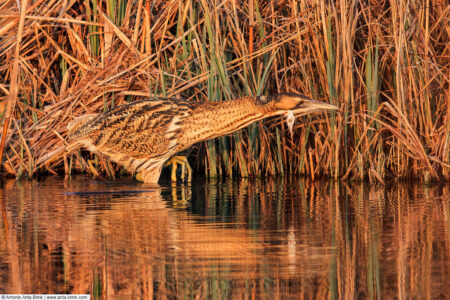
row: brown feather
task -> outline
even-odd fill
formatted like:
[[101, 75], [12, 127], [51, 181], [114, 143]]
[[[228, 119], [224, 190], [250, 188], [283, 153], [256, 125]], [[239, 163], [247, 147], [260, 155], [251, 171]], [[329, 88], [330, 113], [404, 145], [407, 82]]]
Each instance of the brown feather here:
[[271, 116], [283, 114], [288, 109], [302, 110], [300, 106], [309, 100], [306, 96], [291, 94], [281, 94], [268, 97], [245, 97], [235, 100], [198, 103], [184, 100], [161, 98], [124, 104], [111, 111], [75, 121], [69, 129], [69, 139], [74, 142], [78, 142], [92, 151], [97, 151], [109, 156], [113, 160], [123, 165], [132, 172], [143, 172], [145, 182], [157, 182], [164, 162], [176, 153], [185, 149], [198, 142], [229, 134], [247, 126], [254, 122]]

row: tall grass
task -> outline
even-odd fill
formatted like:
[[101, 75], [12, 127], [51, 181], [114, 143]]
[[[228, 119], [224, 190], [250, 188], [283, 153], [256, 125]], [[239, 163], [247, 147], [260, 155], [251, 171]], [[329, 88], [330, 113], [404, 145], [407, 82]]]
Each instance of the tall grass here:
[[[103, 157], [68, 148], [66, 124], [76, 116], [108, 110], [125, 102], [156, 96], [186, 98], [192, 101], [218, 101], [248, 95], [257, 96], [286, 91], [298, 92], [340, 106], [340, 113], [313, 115], [296, 120], [294, 135], [290, 136], [283, 120], [273, 119], [258, 123], [232, 135], [196, 145], [190, 153], [197, 158], [196, 169], [208, 176], [255, 176], [299, 174], [315, 178], [322, 176], [384, 182], [386, 178], [450, 179], [449, 33], [448, 26], [450, 10], [444, 1], [331, 1], [206, 1], [103, 1], [82, 0], [69, 2], [36, 1], [27, 5], [21, 42], [17, 37], [20, 14], [15, 0], [1, 4], [0, 27], [0, 103], [2, 111], [10, 109], [12, 121], [7, 131], [3, 165], [6, 174], [31, 176], [40, 172], [78, 171], [113, 176], [121, 170]], [[18, 76], [14, 75], [13, 61], [19, 64]], [[17, 98], [13, 93], [16, 85], [18, 89]]]

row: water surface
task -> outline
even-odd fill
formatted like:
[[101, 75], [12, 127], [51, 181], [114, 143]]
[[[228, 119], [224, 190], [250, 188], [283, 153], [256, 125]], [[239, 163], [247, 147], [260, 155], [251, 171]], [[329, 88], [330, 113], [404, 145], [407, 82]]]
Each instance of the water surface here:
[[95, 180], [84, 177], [68, 179], [50, 177], [40, 181], [24, 181], [6, 180], [1, 183], [0, 200], [2, 215], [0, 227], [0, 293], [89, 293], [96, 299], [185, 298], [269, 298], [355, 298], [360, 299], [424, 298], [450, 299], [450, 187], [399, 184], [386, 187], [332, 182], [311, 182], [299, 179], [210, 182], [195, 183], [191, 186], [165, 184], [153, 186], [126, 180]]

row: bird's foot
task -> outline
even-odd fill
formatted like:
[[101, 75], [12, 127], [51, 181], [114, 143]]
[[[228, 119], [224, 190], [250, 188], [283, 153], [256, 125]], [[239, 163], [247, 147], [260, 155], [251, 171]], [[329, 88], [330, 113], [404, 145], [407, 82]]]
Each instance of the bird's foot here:
[[158, 167], [157, 169], [143, 170], [142, 171], [135, 174], [135, 178], [136, 180], [144, 182], [144, 183], [157, 184], [160, 176], [160, 170]]
[[165, 163], [165, 166], [172, 165], [171, 180], [172, 181], [176, 182], [177, 180], [176, 172], [177, 170], [177, 165], [181, 165], [182, 168], [181, 173], [181, 178], [184, 182], [187, 174], [187, 182], [191, 182], [192, 176], [192, 169], [189, 164], [188, 160], [186, 156], [175, 156]]
[[137, 174], [136, 172], [135, 179], [138, 181], [144, 181], [142, 172], [138, 172]]

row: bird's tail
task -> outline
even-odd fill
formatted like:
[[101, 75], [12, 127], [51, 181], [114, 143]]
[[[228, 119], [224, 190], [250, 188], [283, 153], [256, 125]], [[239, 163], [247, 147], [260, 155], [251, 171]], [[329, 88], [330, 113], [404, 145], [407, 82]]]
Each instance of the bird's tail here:
[[95, 118], [98, 114], [88, 114], [90, 115], [85, 115], [77, 118], [73, 120], [68, 123], [67, 128], [69, 132], [68, 139], [71, 143], [64, 142], [66, 145], [62, 145], [50, 152], [37, 159], [36, 164], [37, 166], [49, 164], [57, 160], [61, 159], [64, 155], [72, 152], [77, 149], [81, 147], [82, 145], [77, 139], [81, 134], [80, 130], [83, 124]]
[[74, 140], [81, 134], [80, 130], [83, 124], [93, 119], [98, 115], [96, 114], [88, 114], [90, 115], [86, 115], [76, 118], [68, 123], [67, 128], [69, 132], [69, 140]]

